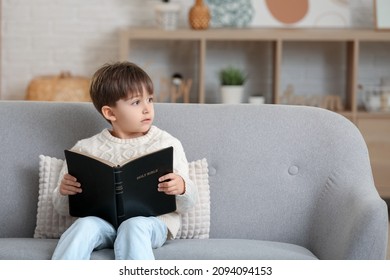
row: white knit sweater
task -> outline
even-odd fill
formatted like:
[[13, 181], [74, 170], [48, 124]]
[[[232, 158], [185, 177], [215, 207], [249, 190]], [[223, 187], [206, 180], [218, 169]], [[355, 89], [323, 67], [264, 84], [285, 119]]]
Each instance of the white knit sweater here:
[[[174, 150], [174, 172], [182, 177], [185, 183], [185, 194], [176, 196], [177, 209], [176, 212], [169, 213], [158, 217], [167, 225], [169, 232], [169, 238], [175, 238], [180, 226], [180, 220], [179, 213], [187, 211], [194, 206], [197, 196], [197, 190], [195, 185], [189, 178], [188, 163], [182, 146], [179, 140], [175, 138], [168, 133], [154, 126], [152, 126], [146, 135], [137, 138], [127, 139], [122, 139], [112, 136], [108, 129], [105, 129], [100, 133], [92, 137], [78, 141], [72, 150], [86, 153], [109, 161], [116, 165], [130, 159], [168, 147], [173, 146]], [[59, 178], [57, 186], [53, 194], [53, 201], [54, 207], [59, 214], [68, 216], [69, 212], [68, 197], [60, 194], [59, 190], [59, 186], [64, 174], [68, 172], [66, 163], [64, 163]]]

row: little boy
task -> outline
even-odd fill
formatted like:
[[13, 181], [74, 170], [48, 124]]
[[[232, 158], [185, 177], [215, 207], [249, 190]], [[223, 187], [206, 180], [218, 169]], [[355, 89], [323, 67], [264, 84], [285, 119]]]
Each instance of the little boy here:
[[[167, 194], [176, 196], [177, 211], [156, 217], [135, 217], [122, 222], [116, 231], [111, 224], [100, 218], [91, 216], [77, 219], [62, 235], [51, 259], [89, 259], [93, 250], [114, 247], [115, 259], [154, 259], [153, 249], [162, 246], [166, 240], [175, 238], [180, 226], [179, 212], [184, 212], [193, 207], [197, 196], [197, 189], [189, 178], [188, 164], [181, 142], [164, 131], [152, 125], [154, 118], [153, 93], [153, 84], [149, 76], [137, 65], [127, 62], [119, 62], [112, 64], [106, 64], [95, 73], [91, 82], [90, 93], [92, 101], [95, 107], [112, 126], [112, 130], [106, 129], [91, 138], [79, 140], [71, 150], [84, 152], [110, 161], [115, 164], [171, 146], [174, 148], [174, 172], [159, 178], [158, 190]], [[53, 194], [53, 204], [57, 212], [63, 215], [69, 215], [68, 196], [82, 192], [82, 187], [76, 178], [67, 173], [67, 167], [65, 162], [59, 179], [58, 185]]]

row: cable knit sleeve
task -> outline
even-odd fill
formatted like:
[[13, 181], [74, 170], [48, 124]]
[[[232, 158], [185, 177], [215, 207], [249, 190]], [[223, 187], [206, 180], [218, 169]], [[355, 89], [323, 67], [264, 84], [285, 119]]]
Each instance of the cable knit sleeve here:
[[177, 140], [174, 145], [174, 172], [182, 177], [185, 183], [185, 193], [181, 195], [177, 195], [176, 198], [177, 208], [177, 212], [181, 213], [186, 212], [193, 208], [196, 202], [198, 195], [197, 189], [195, 185], [191, 179], [190, 181], [189, 175], [188, 162], [183, 148], [181, 143]]

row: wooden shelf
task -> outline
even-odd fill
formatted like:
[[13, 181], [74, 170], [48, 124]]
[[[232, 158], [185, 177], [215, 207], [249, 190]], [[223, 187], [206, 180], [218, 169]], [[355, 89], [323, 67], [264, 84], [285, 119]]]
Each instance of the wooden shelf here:
[[390, 112], [374, 112], [358, 111], [357, 116], [358, 119], [389, 119], [390, 121]]
[[281, 95], [281, 77], [284, 43], [293, 42], [337, 42], [346, 44], [347, 61], [345, 61], [347, 70], [346, 79], [346, 110], [352, 112], [351, 120], [356, 121], [357, 106], [356, 101], [358, 79], [359, 57], [359, 44], [362, 42], [390, 42], [390, 32], [383, 32], [365, 29], [272, 29], [250, 28], [239, 28], [235, 29], [217, 28], [199, 31], [190, 29], [181, 29], [170, 31], [166, 31], [154, 28], [126, 28], [120, 30], [120, 60], [127, 60], [131, 54], [131, 42], [138, 40], [157, 40], [162, 41], [166, 40], [181, 41], [193, 41], [198, 43], [199, 54], [198, 61], [198, 103], [205, 103], [205, 94], [206, 56], [208, 42], [225, 41], [235, 41], [244, 42], [248, 41], [267, 42], [271, 42], [273, 55], [272, 66], [272, 99], [273, 103], [279, 103], [279, 99]]
[[345, 45], [346, 61], [339, 61], [346, 65], [345, 85], [345, 111], [339, 113], [354, 122], [358, 126], [366, 140], [369, 148], [376, 183], [381, 196], [390, 197], [390, 173], [386, 171], [390, 166], [390, 144], [389, 140], [390, 132], [390, 112], [365, 112], [359, 111], [357, 101], [359, 64], [361, 53], [361, 45], [365, 43], [390, 43], [390, 32], [378, 31], [366, 29], [270, 29], [252, 28], [234, 29], [216, 28], [200, 31], [188, 29], [181, 29], [170, 31], [166, 31], [154, 28], [126, 28], [120, 30], [120, 60], [128, 60], [132, 56], [131, 43], [135, 41], [191, 41], [197, 50], [195, 59], [198, 79], [194, 81], [198, 87], [198, 103], [205, 103], [206, 55], [208, 51], [208, 43], [217, 42], [263, 42], [267, 43], [271, 46], [272, 52], [271, 66], [272, 70], [272, 103], [280, 104], [283, 58], [284, 49], [292, 42], [304, 43], [309, 42], [340, 43]]
[[279, 40], [284, 41], [354, 41], [390, 41], [390, 33], [377, 31], [369, 29], [364, 30], [360, 29], [279, 29], [241, 28], [230, 29], [220, 28], [216, 28], [198, 31], [190, 29], [182, 29], [167, 31], [154, 28], [131, 28], [127, 29], [121, 29], [120, 33], [123, 39], [138, 39], [169, 40], [227, 40], [232, 41], [236, 40], [241, 41], [245, 40], [256, 41], [262, 40], [267, 41], [275, 41]]

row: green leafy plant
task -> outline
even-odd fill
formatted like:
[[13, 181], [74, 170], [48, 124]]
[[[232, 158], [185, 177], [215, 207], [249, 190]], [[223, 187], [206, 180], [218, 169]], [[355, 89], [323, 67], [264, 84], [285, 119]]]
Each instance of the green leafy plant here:
[[221, 70], [219, 74], [221, 85], [242, 85], [246, 82], [247, 77], [243, 70], [231, 66]]

